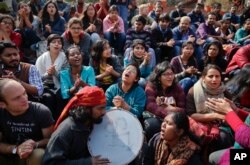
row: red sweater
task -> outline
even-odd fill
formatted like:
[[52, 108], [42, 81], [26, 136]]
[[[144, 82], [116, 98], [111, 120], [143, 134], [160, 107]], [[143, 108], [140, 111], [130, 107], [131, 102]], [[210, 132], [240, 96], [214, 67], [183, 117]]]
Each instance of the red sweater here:
[[236, 52], [236, 53], [233, 57], [229, 64], [228, 65], [226, 71], [226, 73], [230, 73], [233, 69], [234, 70], [238, 68], [241, 68], [247, 64], [250, 64], [250, 44], [247, 45], [242, 47]]

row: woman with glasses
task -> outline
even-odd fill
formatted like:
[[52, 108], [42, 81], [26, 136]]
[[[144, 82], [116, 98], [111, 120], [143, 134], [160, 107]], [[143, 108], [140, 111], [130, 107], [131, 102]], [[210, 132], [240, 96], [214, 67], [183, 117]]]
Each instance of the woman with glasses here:
[[121, 109], [129, 111], [135, 115], [139, 118], [143, 117], [142, 116], [142, 112], [144, 111], [146, 100], [145, 92], [144, 92], [143, 88], [138, 85], [138, 82], [140, 78], [140, 72], [139, 68], [135, 65], [131, 64], [129, 64], [124, 70], [122, 74], [122, 78], [121, 82], [111, 85], [106, 91], [105, 96], [106, 94], [107, 106], [107, 110], [116, 109]]
[[60, 72], [60, 78], [61, 90], [62, 98], [65, 99], [69, 99], [75, 95], [79, 90], [86, 86], [94, 86], [95, 84], [95, 74], [93, 68], [90, 66], [86, 66], [82, 65], [82, 57], [79, 46], [73, 45], [69, 47], [65, 53], [70, 67]]
[[179, 84], [175, 80], [175, 75], [173, 67], [166, 60], [164, 62], [157, 64], [154, 70], [149, 77], [149, 81], [147, 84], [145, 89], [147, 101], [146, 108], [146, 112], [144, 117], [145, 119], [145, 130], [148, 141], [155, 133], [160, 132], [160, 126], [162, 121], [168, 112], [175, 111], [184, 111], [185, 105], [185, 94], [183, 90]]
[[70, 46], [75, 45], [79, 46], [81, 54], [82, 54], [83, 58], [83, 65], [88, 66], [89, 64], [90, 53], [91, 43], [91, 39], [89, 34], [83, 31], [83, 27], [82, 22], [79, 18], [74, 17], [70, 19], [68, 23], [68, 29], [63, 33], [62, 38], [63, 36], [64, 45], [63, 49], [66, 50], [70, 47]]
[[[14, 32], [15, 26], [15, 22], [13, 17], [9, 15], [0, 15], [0, 42], [12, 42], [16, 44], [20, 51], [21, 47], [22, 39], [21, 34]], [[21, 58], [23, 54], [21, 52]]]
[[84, 31], [88, 33], [90, 35], [92, 43], [96, 43], [100, 38], [100, 35], [104, 34], [103, 33], [103, 24], [101, 20], [97, 17], [97, 14], [94, 5], [91, 3], [87, 5], [85, 11], [84, 11], [82, 20], [83, 26]]
[[34, 63], [37, 57], [35, 50], [32, 50], [39, 41], [40, 41], [45, 38], [42, 35], [42, 33], [40, 27], [40, 18], [34, 15], [33, 14], [30, 7], [27, 3], [23, 2], [20, 2], [18, 5], [18, 13], [16, 23], [17, 27], [16, 27], [15, 31], [21, 34], [22, 38], [22, 49], [21, 49], [24, 53], [24, 58], [27, 62], [31, 63], [33, 62]]
[[117, 56], [111, 54], [111, 48], [108, 41], [104, 39], [101, 39], [94, 44], [93, 49], [93, 53], [94, 51], [92, 58], [90, 62], [90, 65], [94, 68], [96, 81], [96, 85], [104, 89], [104, 91], [111, 85], [117, 82], [118, 82], [122, 72], [122, 67]]

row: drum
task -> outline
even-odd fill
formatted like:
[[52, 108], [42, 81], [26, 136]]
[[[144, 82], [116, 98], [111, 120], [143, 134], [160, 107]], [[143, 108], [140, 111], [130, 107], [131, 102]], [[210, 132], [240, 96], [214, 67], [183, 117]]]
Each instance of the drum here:
[[103, 158], [107, 158], [111, 161], [110, 165], [124, 165], [129, 163], [135, 159], [139, 152], [142, 146], [144, 137], [143, 134], [143, 130], [141, 124], [137, 118], [131, 113], [127, 111], [123, 110], [112, 110], [107, 112], [100, 124], [95, 124], [92, 132], [89, 137], [88, 143], [88, 147], [91, 155], [94, 156], [100, 155]]

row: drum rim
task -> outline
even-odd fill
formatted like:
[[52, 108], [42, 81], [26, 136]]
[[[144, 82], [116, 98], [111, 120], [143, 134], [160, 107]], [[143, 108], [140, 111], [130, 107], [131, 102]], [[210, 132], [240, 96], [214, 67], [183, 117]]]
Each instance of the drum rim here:
[[[127, 164], [133, 161], [138, 155], [139, 154], [142, 147], [143, 146], [144, 138], [143, 128], [138, 118], [132, 113], [126, 110], [119, 108], [120, 109], [116, 109], [108, 110], [105, 115], [108, 113], [113, 112], [113, 111], [117, 112], [118, 111], [116, 110], [125, 112], [129, 114], [136, 119], [136, 120], [139, 124], [139, 128], [140, 127], [142, 131], [141, 130], [142, 137], [140, 147], [140, 149], [139, 149], [137, 154], [126, 162], [125, 164]], [[90, 149], [89, 142], [90, 140], [89, 139], [92, 132], [91, 132], [88, 138], [88, 140], [87, 144], [90, 155], [93, 156], [92, 150]]]

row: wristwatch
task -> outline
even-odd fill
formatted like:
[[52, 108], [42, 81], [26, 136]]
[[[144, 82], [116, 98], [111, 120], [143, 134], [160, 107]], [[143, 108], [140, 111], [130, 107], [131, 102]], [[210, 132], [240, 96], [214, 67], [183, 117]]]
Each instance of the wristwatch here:
[[17, 146], [15, 146], [12, 150], [12, 154], [17, 154]]

